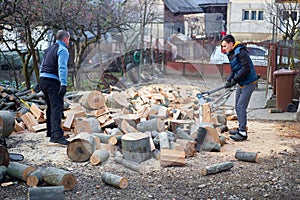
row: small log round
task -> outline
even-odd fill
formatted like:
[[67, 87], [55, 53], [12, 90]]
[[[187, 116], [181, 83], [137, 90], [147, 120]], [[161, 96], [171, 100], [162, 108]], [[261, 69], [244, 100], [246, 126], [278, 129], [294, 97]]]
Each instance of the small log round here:
[[206, 176], [207, 175], [213, 174], [224, 171], [231, 169], [233, 167], [233, 163], [231, 162], [222, 162], [224, 163], [220, 163], [205, 167], [206, 168], [202, 169], [202, 175]]
[[91, 158], [90, 157], [96, 149], [96, 142], [94, 138], [91, 134], [84, 132], [82, 132], [73, 138], [70, 142], [67, 148], [67, 154], [69, 158], [73, 161], [80, 162], [84, 162], [89, 160]]
[[62, 186], [53, 186], [49, 187], [37, 187], [29, 188], [28, 191], [28, 199], [31, 200], [42, 200], [40, 199], [47, 200], [54, 200], [52, 199], [59, 200], [64, 200], [65, 198], [64, 187]]
[[96, 165], [97, 165], [106, 161], [110, 156], [109, 152], [105, 150], [99, 150], [101, 149], [97, 150], [91, 155], [90, 159], [90, 163], [95, 166]]
[[67, 190], [72, 190], [75, 186], [77, 182], [75, 176], [69, 172], [64, 170], [52, 167], [48, 167], [44, 170], [43, 171], [43, 180], [47, 183], [51, 185], [60, 186], [64, 186], [64, 188], [67, 192]]
[[12, 177], [18, 179], [18, 180], [27, 181], [27, 178], [30, 173], [36, 170], [34, 167], [19, 163], [15, 162], [10, 162], [10, 163], [7, 168], [7, 174]]
[[42, 183], [43, 179], [43, 173], [42, 175], [44, 168], [40, 168], [36, 170], [32, 172], [31, 172], [27, 178], [26, 184], [31, 187], [37, 186], [38, 184]]
[[239, 150], [237, 150], [235, 154], [235, 158], [241, 161], [251, 162], [255, 163], [256, 161], [257, 163], [258, 157], [257, 153], [253, 152], [247, 152]]
[[7, 137], [13, 132], [15, 124], [15, 116], [14, 112], [12, 112], [4, 110], [0, 110], [0, 137], [5, 138]]
[[151, 119], [146, 121], [139, 122], [137, 125], [137, 130], [141, 132], [151, 131], [155, 131], [162, 132], [164, 130], [165, 126], [164, 121], [159, 118], [153, 118], [155, 119]]
[[105, 98], [103, 94], [99, 91], [89, 91], [84, 93], [81, 99], [82, 106], [87, 109], [90, 110], [100, 109], [105, 103]]
[[2, 145], [0, 145], [0, 166], [3, 165], [7, 167], [9, 165], [10, 159], [9, 154], [6, 148]]
[[114, 145], [117, 144], [118, 141], [116, 137], [112, 135], [108, 135], [103, 133], [92, 133], [90, 134], [98, 138], [99, 138], [99, 139], [101, 143], [110, 144]]
[[128, 179], [125, 177], [123, 177], [106, 172], [102, 173], [101, 177], [103, 182], [107, 184], [111, 185], [117, 188], [123, 189], [127, 188], [128, 184]]

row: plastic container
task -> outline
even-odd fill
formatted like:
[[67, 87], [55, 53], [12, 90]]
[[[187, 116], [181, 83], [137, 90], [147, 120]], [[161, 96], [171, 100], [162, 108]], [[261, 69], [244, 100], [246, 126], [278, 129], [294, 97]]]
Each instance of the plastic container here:
[[279, 109], [283, 110], [285, 113], [287, 110], [288, 105], [292, 102], [294, 85], [294, 78], [297, 73], [297, 71], [293, 70], [279, 69], [281, 70], [277, 70], [274, 72], [276, 88], [276, 108]]

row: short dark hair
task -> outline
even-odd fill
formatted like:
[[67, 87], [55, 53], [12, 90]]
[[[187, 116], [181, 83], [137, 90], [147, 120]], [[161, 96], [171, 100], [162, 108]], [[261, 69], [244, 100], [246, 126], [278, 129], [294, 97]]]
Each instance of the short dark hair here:
[[221, 40], [221, 42], [226, 41], [224, 42], [231, 43], [229, 42], [235, 43], [235, 39], [232, 35], [228, 34], [229, 35], [225, 35]]
[[69, 37], [70, 37], [70, 35], [68, 31], [63, 30], [59, 30], [56, 34], [56, 40], [61, 40], [61, 42], [64, 38]]

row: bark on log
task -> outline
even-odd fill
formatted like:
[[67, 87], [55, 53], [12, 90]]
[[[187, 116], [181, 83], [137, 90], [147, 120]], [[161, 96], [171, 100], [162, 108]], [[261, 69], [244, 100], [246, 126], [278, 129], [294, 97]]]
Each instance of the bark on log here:
[[106, 161], [110, 156], [109, 152], [105, 150], [97, 150], [91, 155], [90, 159], [90, 163], [95, 166], [96, 165], [100, 164]]
[[127, 168], [140, 173], [140, 168], [138, 163], [127, 160], [121, 157], [118, 157], [118, 156], [114, 158], [114, 161], [117, 163], [122, 165]]
[[219, 143], [209, 142], [205, 142], [202, 146], [202, 151], [213, 152], [220, 152], [221, 145]]
[[108, 107], [115, 108], [115, 109], [120, 108], [128, 108], [130, 104], [127, 100], [127, 94], [122, 92], [121, 93], [119, 92], [114, 92], [112, 93], [111, 93], [107, 99], [107, 101]]
[[81, 102], [83, 107], [89, 110], [101, 109], [100, 108], [105, 104], [105, 98], [103, 94], [99, 91], [87, 91], [89, 92], [85, 92], [81, 98]]
[[226, 137], [222, 135], [220, 135], [220, 142], [222, 147], [224, 144], [226, 144]]
[[187, 133], [179, 127], [175, 130], [177, 131], [175, 132], [180, 139], [184, 139], [194, 141], [194, 138], [193, 138]]
[[99, 121], [95, 118], [77, 118], [74, 127], [74, 132], [76, 135], [82, 132], [93, 133], [100, 133], [101, 131], [100, 125]]
[[172, 166], [180, 166], [185, 164], [185, 153], [184, 151], [180, 151], [167, 149], [161, 149], [160, 158], [160, 165], [161, 167]]
[[67, 154], [69, 158], [73, 161], [79, 162], [83, 162], [87, 161], [96, 149], [96, 142], [94, 138], [91, 134], [84, 132], [83, 132], [79, 134], [72, 139], [67, 148]]
[[3, 165], [7, 167], [9, 165], [10, 161], [10, 159], [9, 154], [7, 150], [4, 146], [0, 144], [0, 166], [1, 166]]
[[50, 187], [37, 187], [29, 188], [28, 191], [28, 200], [42, 200], [40, 199], [47, 200], [65, 200], [64, 186], [52, 186]]
[[170, 144], [168, 134], [167, 132], [160, 132], [159, 135], [159, 139], [160, 149], [170, 149]]
[[196, 147], [195, 149], [196, 142], [194, 141], [183, 139], [178, 139], [177, 138], [176, 143], [181, 145], [184, 148], [185, 156], [188, 157], [194, 156], [196, 153]]
[[108, 135], [103, 133], [91, 133], [91, 135], [96, 137], [99, 138], [99, 139], [101, 143], [110, 144], [114, 145], [117, 144], [118, 141], [116, 137], [112, 135]]
[[205, 139], [207, 134], [207, 130], [203, 127], [201, 127], [199, 126], [197, 130], [197, 134], [196, 141], [197, 142], [196, 147], [196, 151], [198, 152], [202, 151], [203, 145]]
[[52, 167], [48, 167], [44, 170], [43, 171], [43, 180], [47, 183], [51, 185], [60, 186], [64, 186], [64, 189], [67, 190], [72, 190], [75, 186], [77, 182], [75, 176], [69, 172], [64, 170]]
[[202, 169], [202, 175], [206, 176], [207, 175], [213, 174], [224, 171], [231, 169], [233, 167], [233, 163], [231, 162], [222, 162], [224, 163], [213, 164], [215, 165], [208, 166]]
[[7, 168], [7, 174], [12, 177], [23, 181], [27, 181], [27, 178], [30, 173], [34, 171], [35, 171], [35, 169], [34, 167], [19, 163], [15, 162], [10, 162], [10, 163]]
[[162, 132], [164, 129], [164, 121], [159, 118], [155, 118], [150, 120], [139, 122], [137, 125], [137, 130], [141, 132], [151, 131], [155, 131]]
[[30, 173], [28, 177], [27, 176], [27, 180], [26, 182], [28, 186], [32, 187], [37, 186], [37, 185], [42, 183], [43, 179], [43, 172], [44, 168], [38, 168], [38, 169]]
[[[220, 140], [219, 135], [214, 128], [214, 126], [210, 123], [204, 123], [204, 122], [199, 124], [200, 127], [203, 127], [207, 129], [207, 134], [204, 142], [212, 142], [220, 144]], [[194, 138], [198, 137], [194, 135], [194, 136], [192, 135], [193, 139]]]
[[128, 184], [128, 179], [125, 177], [123, 177], [106, 172], [105, 172], [103, 173], [102, 173], [101, 177], [103, 182], [105, 183], [121, 189], [123, 189], [127, 188]]
[[5, 166], [0, 166], [0, 182], [6, 174], [7, 170], [7, 167]]
[[9, 111], [1, 110], [0, 113], [0, 137], [4, 137], [3, 138], [7, 137], [12, 133], [14, 129], [15, 121], [14, 117], [15, 115], [14, 113]]
[[258, 157], [257, 153], [253, 152], [247, 152], [239, 150], [237, 150], [235, 154], [235, 158], [239, 160], [249, 162], [253, 162], [253, 163], [257, 162]]
[[122, 136], [121, 140], [122, 146], [122, 151], [124, 158], [138, 163], [142, 162], [151, 158], [151, 149], [149, 135], [145, 133], [141, 133], [137, 132], [135, 133], [130, 133], [123, 136]]

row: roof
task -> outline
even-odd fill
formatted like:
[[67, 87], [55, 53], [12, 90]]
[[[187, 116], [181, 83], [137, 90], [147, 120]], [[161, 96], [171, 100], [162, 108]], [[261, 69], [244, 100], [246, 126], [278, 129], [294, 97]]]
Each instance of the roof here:
[[180, 0], [165, 0], [165, 5], [172, 13], [177, 14], [194, 13], [203, 13], [204, 11], [195, 1], [195, 0], [190, 1]]

